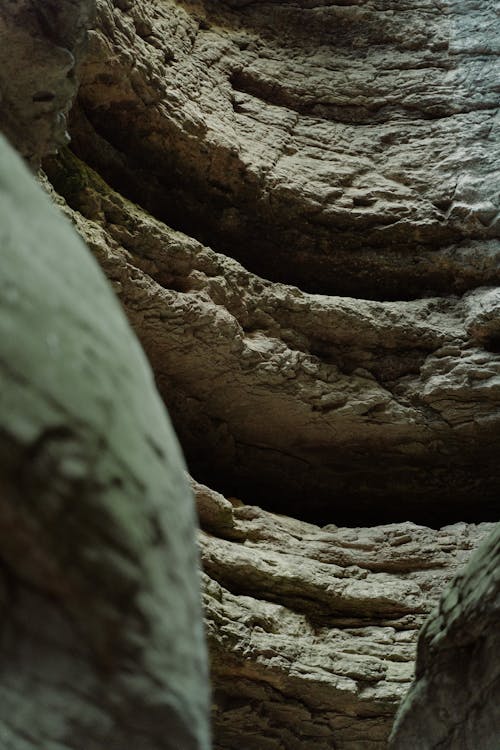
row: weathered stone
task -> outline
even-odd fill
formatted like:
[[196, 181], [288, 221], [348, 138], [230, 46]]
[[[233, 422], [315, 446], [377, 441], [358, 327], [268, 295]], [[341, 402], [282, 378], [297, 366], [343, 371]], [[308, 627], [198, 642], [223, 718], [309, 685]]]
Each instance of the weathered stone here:
[[185, 480], [182, 458], [163, 406], [155, 390], [149, 366], [102, 274], [68, 222], [64, 220], [0, 135], [0, 252], [1, 256], [0, 333], [0, 610], [0, 746], [6, 750], [126, 750], [208, 749], [206, 655], [202, 628], [192, 499]]
[[500, 355], [495, 344], [496, 321], [500, 320], [500, 305], [496, 292], [482, 287], [463, 296], [398, 302], [382, 302], [306, 294], [297, 288], [262, 280], [232, 260], [175, 231], [120, 196], [68, 152], [59, 162], [46, 165], [53, 182], [76, 210], [68, 211], [112, 282], [149, 357], [195, 476], [226, 491], [288, 514], [336, 523], [412, 519], [434, 525], [495, 515], [500, 484], [500, 467], [497, 459], [500, 436]]
[[[205, 577], [205, 602], [212, 666], [215, 748], [231, 750], [235, 747], [301, 750], [381, 750], [386, 747], [393, 716], [412, 679], [418, 630], [446, 584], [493, 525], [452, 525], [438, 531], [408, 523], [366, 528], [319, 527], [228, 500], [195, 482], [194, 486], [202, 527], [201, 548]], [[400, 748], [428, 747], [404, 741]]]
[[428, 619], [419, 637], [415, 680], [399, 711], [390, 746], [392, 750], [406, 750], [411, 747], [417, 750], [466, 750], [473, 748], [484, 750], [498, 750], [500, 734], [500, 524], [445, 591], [436, 609]]
[[38, 166], [42, 157], [56, 150], [68, 141], [66, 118], [77, 90], [77, 70], [88, 29], [95, 12], [95, 0], [8, 0], [0, 6], [0, 129], [33, 166]]
[[[411, 680], [417, 632], [443, 588], [489, 528], [449, 522], [496, 517], [498, 512], [500, 423], [499, 178], [498, 86], [496, 81], [498, 16], [494, 0], [370, 0], [254, 2], [98, 0], [98, 14], [71, 123], [74, 151], [45, 164], [60, 206], [69, 214], [111, 280], [145, 348], [195, 474], [228, 495], [195, 485], [201, 521], [206, 613], [213, 664], [215, 745], [219, 749], [378, 750], [385, 748], [396, 706]], [[230, 496], [321, 523], [324, 528], [247, 506]], [[445, 526], [438, 532], [408, 521]], [[361, 528], [384, 520], [402, 523]], [[468, 720], [481, 738], [487, 731]]]
[[138, 0], [127, 4], [98, 0], [98, 21], [82, 76], [79, 114], [71, 127], [76, 149], [110, 182], [170, 224], [233, 257], [258, 274], [312, 291], [379, 299], [398, 299], [456, 293], [500, 281], [499, 246], [500, 138], [498, 112], [498, 17], [496, 0], [374, 0], [331, 2], [235, 2]]

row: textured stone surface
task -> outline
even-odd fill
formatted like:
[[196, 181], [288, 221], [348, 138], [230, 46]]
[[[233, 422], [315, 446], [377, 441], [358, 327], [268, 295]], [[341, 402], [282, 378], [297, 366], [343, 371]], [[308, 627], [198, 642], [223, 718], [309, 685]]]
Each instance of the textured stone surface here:
[[[445, 584], [493, 526], [489, 524], [474, 525], [456, 524], [436, 531], [410, 523], [364, 528], [319, 527], [229, 500], [203, 486], [194, 484], [200, 519], [202, 560], [205, 571], [205, 600], [214, 687], [214, 741], [217, 749], [316, 750], [381, 750], [386, 747], [394, 713], [413, 676], [417, 632]], [[404, 740], [397, 748], [430, 747]]]
[[229, 492], [284, 512], [336, 522], [343, 518], [352, 522], [412, 519], [434, 524], [495, 514], [500, 482], [498, 451], [500, 432], [500, 358], [497, 345], [500, 316], [500, 297], [497, 289], [479, 288], [461, 297], [431, 298], [406, 302], [382, 302], [313, 295], [256, 277], [234, 261], [167, 227], [116, 193], [68, 153], [58, 164], [47, 165], [54, 183], [78, 212], [69, 212], [113, 284], [148, 355], [195, 475]]
[[499, 238], [500, 144], [498, 109], [498, 10], [496, 0], [342, 0], [338, 2], [291, 2], [129, 1], [98, 0], [98, 26], [93, 36], [79, 97], [81, 111], [72, 128], [75, 146], [105, 177], [169, 223], [243, 262], [249, 269], [274, 280], [294, 283], [307, 290], [379, 299], [406, 299], [423, 295], [459, 293], [479, 285], [499, 283]]
[[[68, 152], [45, 164], [53, 198], [67, 212], [107, 273], [146, 351], [195, 476], [231, 496], [288, 514], [279, 517], [195, 484], [201, 522], [206, 606], [214, 687], [215, 746], [220, 750], [383, 750], [397, 706], [412, 678], [417, 631], [446, 584], [489, 528], [452, 522], [498, 516], [500, 419], [500, 267], [499, 224], [498, 15], [495, 0], [364, 0], [269, 2], [97, 0], [98, 15], [70, 128], [79, 162]], [[409, 521], [445, 526], [439, 532]], [[385, 520], [402, 523], [362, 528]], [[316, 527], [290, 515], [319, 521]]]
[[77, 90], [77, 69], [85, 45], [86, 33], [95, 14], [95, 0], [7, 0], [0, 6], [0, 129], [33, 166], [37, 166], [41, 158], [67, 142], [66, 116]]
[[0, 333], [0, 610], [0, 745], [7, 750], [91, 750], [136, 748], [140, 750], [204, 750], [208, 747], [206, 657], [202, 629], [192, 499], [184, 477], [183, 461], [145, 358], [101, 272], [67, 221], [59, 215], [4, 139], [0, 137], [0, 252], [1, 256]]
[[425, 625], [419, 638], [415, 680], [399, 711], [390, 746], [392, 750], [405, 750], [410, 747], [416, 750], [465, 750], [476, 748], [491, 750], [498, 748], [500, 735], [500, 525], [473, 556], [466, 567], [445, 591], [436, 609]]

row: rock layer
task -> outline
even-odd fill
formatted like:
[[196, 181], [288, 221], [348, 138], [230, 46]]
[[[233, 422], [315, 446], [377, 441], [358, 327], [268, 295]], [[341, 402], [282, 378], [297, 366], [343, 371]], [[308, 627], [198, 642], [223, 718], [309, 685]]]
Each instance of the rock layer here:
[[497, 750], [500, 733], [500, 525], [474, 555], [464, 570], [454, 580], [443, 596], [438, 606], [426, 623], [419, 638], [415, 680], [399, 711], [390, 746], [392, 750], [405, 750], [410, 747], [416, 750], [459, 750], [478, 747], [482, 750]]
[[78, 88], [77, 70], [85, 44], [87, 32], [95, 13], [95, 0], [11, 0], [3, 3], [0, 9], [0, 129], [15, 147], [33, 166], [38, 167], [42, 157], [55, 151], [68, 142], [66, 117]]
[[46, 166], [54, 183], [75, 209], [70, 214], [112, 282], [146, 351], [195, 476], [228, 492], [288, 514], [318, 519], [322, 523], [413, 519], [433, 525], [455, 520], [495, 516], [500, 480], [497, 452], [500, 433], [500, 359], [496, 343], [500, 330], [500, 297], [497, 289], [481, 288], [462, 296], [389, 303], [314, 295], [258, 278], [234, 261], [169, 228], [109, 188], [98, 176], [69, 154]]
[[208, 750], [206, 653], [202, 630], [193, 506], [179, 449], [143, 354], [105, 280], [85, 247], [0, 135], [0, 213], [2, 266], [0, 304], [0, 606], [1, 610], [0, 671], [0, 745], [7, 750], [30, 750], [41, 747], [62, 750], [124, 750], [127, 746], [143, 750]]
[[[500, 335], [498, 177], [497, 15], [494, 1], [358, 0], [292, 2], [101, 0], [71, 124], [74, 151], [45, 162], [51, 195], [74, 223], [108, 275], [146, 351], [196, 477], [247, 501], [251, 506], [195, 484], [200, 517], [206, 615], [212, 658], [216, 749], [383, 750], [396, 708], [411, 679], [417, 631], [442, 589], [486, 533], [489, 525], [448, 524], [496, 514], [500, 477], [497, 458], [500, 435]], [[154, 588], [151, 607], [163, 623], [166, 611]], [[17, 621], [40, 604], [28, 596]], [[123, 702], [145, 697], [138, 682]], [[168, 741], [148, 713], [159, 743]], [[365, 529], [369, 522], [404, 521]], [[407, 521], [443, 526], [439, 532]]]
[[[218, 750], [260, 750], [332, 750], [385, 749], [394, 713], [413, 676], [416, 641], [419, 628], [447, 582], [491, 528], [491, 524], [474, 525], [458, 524], [436, 531], [410, 523], [364, 528], [319, 527], [229, 500], [197, 483], [193, 484], [202, 526], [201, 551], [205, 575], [205, 601], [214, 688], [214, 747]], [[429, 747], [403, 741], [400, 748]]]
[[478, 285], [499, 284], [499, 246], [487, 242], [499, 236], [500, 145], [497, 84], [498, 20], [495, 1], [374, 0], [331, 2], [168, 2], [100, 0], [98, 21], [80, 91], [80, 116], [74, 118], [72, 132], [76, 149], [110, 181], [168, 223], [233, 257], [258, 274], [311, 291], [378, 299], [406, 299], [425, 295], [461, 293]]

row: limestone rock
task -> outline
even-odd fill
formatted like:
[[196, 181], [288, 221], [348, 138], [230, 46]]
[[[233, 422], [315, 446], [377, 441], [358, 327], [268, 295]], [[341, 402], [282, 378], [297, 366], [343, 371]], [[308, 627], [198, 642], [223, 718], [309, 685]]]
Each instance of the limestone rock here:
[[206, 658], [202, 629], [192, 497], [186, 484], [182, 457], [144, 356], [102, 274], [68, 222], [61, 217], [4, 139], [0, 137], [1, 292], [0, 297], [0, 606], [1, 610], [0, 671], [0, 746], [6, 750], [124, 750], [130, 748], [141, 750], [208, 749]]
[[[408, 523], [366, 528], [320, 527], [229, 500], [194, 482], [201, 525], [201, 552], [205, 575], [205, 603], [214, 689], [214, 738], [216, 750], [255, 749], [332, 750], [385, 749], [394, 714], [412, 679], [418, 630], [445, 585], [493, 525], [454, 524], [438, 531]], [[398, 748], [429, 747], [408, 741]]]
[[275, 281], [295, 284], [308, 291], [377, 299], [401, 299], [463, 292], [480, 285], [499, 284], [500, 121], [498, 117], [498, 17], [496, 0], [379, 0], [231, 2], [210, 1], [98, 0], [98, 20], [82, 75], [79, 112], [71, 126], [75, 149], [115, 186], [168, 223], [242, 262], [248, 269]]
[[195, 476], [229, 493], [291, 515], [335, 523], [411, 519], [433, 525], [495, 515], [500, 484], [500, 469], [497, 458], [500, 435], [500, 356], [496, 343], [500, 304], [496, 291], [481, 287], [461, 297], [431, 298], [401, 302], [383, 302], [316, 295], [259, 278], [233, 260], [168, 227], [119, 195], [69, 152], [46, 166], [53, 183], [74, 208], [67, 210], [113, 284], [146, 351]]
[[416, 750], [465, 750], [469, 748], [496, 750], [499, 744], [500, 730], [500, 525], [472, 557], [463, 571], [454, 579], [425, 625], [419, 638], [415, 680], [400, 709], [392, 737], [391, 750], [405, 750], [410, 747]]
[[500, 308], [498, 56], [498, 17], [495, 0], [342, 0], [338, 2], [224, 0], [97, 0], [97, 16], [70, 125], [72, 149], [45, 163], [51, 195], [72, 220], [111, 281], [145, 349], [196, 478], [225, 493], [195, 484], [200, 519], [205, 603], [214, 689], [215, 747], [219, 750], [385, 750], [395, 710], [412, 679], [417, 633], [442, 590], [491, 527], [468, 522], [498, 516], [500, 421]]

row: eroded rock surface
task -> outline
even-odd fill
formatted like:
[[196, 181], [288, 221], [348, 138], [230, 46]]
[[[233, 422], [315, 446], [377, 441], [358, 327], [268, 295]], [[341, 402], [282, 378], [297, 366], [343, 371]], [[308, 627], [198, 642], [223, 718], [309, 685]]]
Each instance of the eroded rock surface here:
[[309, 291], [382, 299], [406, 299], [425, 295], [459, 293], [476, 286], [499, 283], [499, 248], [488, 241], [499, 237], [500, 143], [498, 108], [498, 17], [496, 0], [404, 0], [343, 0], [339, 2], [238, 2], [126, 0], [98, 0], [98, 22], [85, 68], [72, 133], [76, 150], [116, 186], [169, 223], [243, 262], [246, 267], [272, 280], [293, 283]]
[[0, 129], [20, 153], [36, 168], [42, 157], [55, 151], [68, 142], [66, 117], [78, 88], [77, 70], [85, 45], [87, 32], [95, 13], [95, 0], [8, 0], [0, 7]]
[[416, 750], [465, 750], [478, 747], [482, 750], [494, 750], [498, 747], [500, 733], [500, 525], [473, 556], [467, 566], [454, 580], [441, 599], [438, 606], [426, 623], [419, 638], [415, 680], [400, 709], [392, 737], [391, 750], [405, 750], [410, 747]]
[[[394, 713], [413, 676], [416, 642], [419, 628], [447, 582], [493, 526], [489, 524], [474, 525], [456, 524], [436, 531], [410, 523], [364, 528], [319, 527], [229, 500], [197, 483], [193, 484], [202, 528], [201, 551], [205, 577], [205, 599], [214, 688], [214, 740], [216, 749], [319, 750], [381, 750], [386, 747]], [[432, 747], [407, 740], [397, 748]]]
[[218, 750], [383, 750], [396, 709], [412, 678], [417, 632], [443, 588], [490, 527], [463, 523], [497, 515], [500, 484], [500, 329], [498, 192], [498, 18], [495, 1], [371, 0], [256, 2], [248, 1], [98, 0], [96, 21], [70, 126], [74, 150], [45, 163], [51, 196], [70, 217], [109, 277], [148, 355], [195, 477], [247, 502], [241, 504], [196, 483], [214, 692], [215, 745]]
[[181, 455], [143, 354], [101, 272], [68, 222], [63, 219], [0, 135], [1, 292], [0, 297], [0, 612], [0, 746], [6, 750], [91, 750], [136, 748], [140, 750], [208, 750], [206, 654], [202, 628], [192, 499], [186, 483]]
[[500, 477], [497, 456], [500, 432], [500, 358], [496, 344], [500, 322], [500, 297], [497, 289], [479, 288], [461, 297], [431, 298], [406, 302], [379, 302], [308, 294], [296, 288], [263, 280], [228, 258], [175, 231], [110, 189], [99, 177], [68, 153], [57, 163], [48, 165], [50, 177], [75, 209], [69, 213], [112, 282], [147, 353], [195, 475], [231, 493], [291, 515], [321, 519], [322, 523], [413, 519], [435, 524], [496, 514]]

